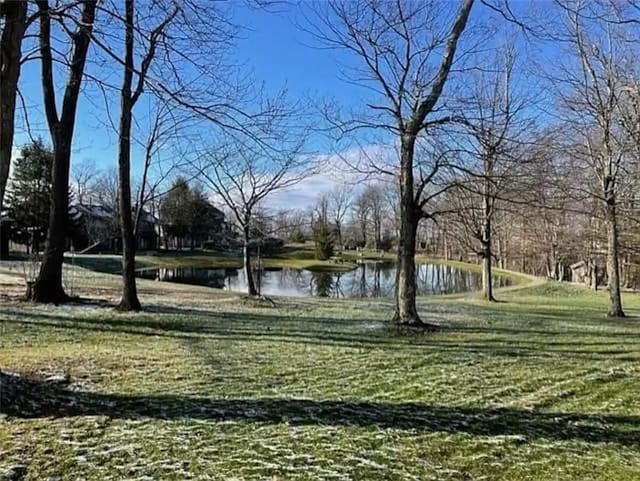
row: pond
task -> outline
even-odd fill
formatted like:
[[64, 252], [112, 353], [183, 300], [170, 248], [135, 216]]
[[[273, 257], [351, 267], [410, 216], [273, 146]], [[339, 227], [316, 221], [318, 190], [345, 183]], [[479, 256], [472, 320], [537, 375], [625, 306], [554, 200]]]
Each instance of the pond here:
[[[312, 296], [341, 298], [356, 297], [378, 297], [393, 296], [396, 271], [395, 265], [391, 263], [363, 263], [353, 270], [346, 272], [320, 272], [287, 268], [262, 270], [259, 276], [255, 273], [256, 285], [264, 296], [277, 296], [307, 297]], [[138, 271], [138, 276], [142, 278], [210, 287], [245, 293], [247, 289], [246, 275], [242, 269], [222, 269], [187, 267], [173, 268], [145, 269]], [[416, 266], [418, 291], [422, 295], [461, 293], [480, 290], [482, 285], [480, 273], [442, 264], [421, 264]], [[514, 282], [508, 277], [496, 276], [493, 283], [497, 287], [510, 285]]]

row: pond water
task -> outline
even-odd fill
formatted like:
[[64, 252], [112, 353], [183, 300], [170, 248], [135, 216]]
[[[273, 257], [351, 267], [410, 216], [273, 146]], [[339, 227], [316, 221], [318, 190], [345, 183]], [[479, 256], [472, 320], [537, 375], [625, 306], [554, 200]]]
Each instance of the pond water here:
[[[312, 296], [341, 298], [348, 297], [378, 297], [393, 296], [396, 271], [395, 264], [363, 263], [353, 270], [346, 272], [316, 272], [287, 268], [262, 270], [259, 275], [255, 272], [256, 285], [264, 296], [277, 296], [307, 297]], [[146, 269], [138, 271], [138, 276], [142, 278], [218, 288], [238, 292], [246, 292], [247, 288], [246, 276], [242, 269], [222, 269], [183, 267], [175, 268]], [[422, 295], [459, 293], [481, 290], [481, 278], [480, 273], [441, 264], [421, 264], [416, 266], [418, 292]], [[497, 287], [507, 286], [514, 282], [509, 278], [496, 276], [493, 283]]]

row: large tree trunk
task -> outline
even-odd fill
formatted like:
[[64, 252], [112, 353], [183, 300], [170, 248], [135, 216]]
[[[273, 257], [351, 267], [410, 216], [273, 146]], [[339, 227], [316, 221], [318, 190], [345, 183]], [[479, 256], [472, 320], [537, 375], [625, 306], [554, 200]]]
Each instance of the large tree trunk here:
[[138, 298], [135, 274], [135, 258], [136, 244], [131, 202], [130, 169], [130, 142], [133, 102], [131, 89], [133, 74], [133, 26], [134, 0], [126, 0], [125, 6], [126, 40], [125, 65], [121, 95], [121, 110], [119, 132], [118, 170], [121, 233], [122, 241], [123, 293], [117, 309], [125, 311], [136, 311], [142, 309]]
[[417, 291], [416, 284], [415, 261], [415, 246], [417, 226], [417, 222], [412, 215], [403, 216], [401, 227], [397, 263], [396, 292], [396, 311], [394, 317], [394, 321], [401, 324], [414, 325], [423, 325], [423, 323], [418, 315], [416, 305], [416, 295]]
[[92, 33], [96, 6], [96, 0], [84, 0], [84, 6], [77, 33], [72, 36], [73, 54], [69, 67], [69, 75], [64, 94], [60, 118], [58, 118], [53, 73], [53, 65], [51, 43], [51, 21], [48, 0], [37, 0], [40, 17], [40, 51], [42, 58], [42, 81], [46, 118], [53, 141], [54, 153], [52, 172], [52, 184], [49, 222], [44, 257], [38, 277], [33, 285], [28, 287], [27, 296], [36, 302], [55, 303], [67, 301], [68, 297], [64, 291], [62, 283], [62, 268], [66, 237], [66, 226], [68, 218], [70, 158], [77, 106], [83, 74]]
[[400, 195], [400, 234], [398, 244], [396, 284], [396, 308], [393, 320], [400, 324], [424, 327], [429, 326], [422, 322], [417, 312], [416, 303], [417, 296], [415, 266], [416, 239], [419, 217], [415, 203], [414, 194], [413, 159], [415, 140], [414, 135], [402, 138], [401, 148]]
[[611, 193], [607, 195], [606, 208], [607, 236], [608, 243], [607, 258], [607, 266], [608, 287], [610, 299], [610, 307], [608, 315], [612, 317], [624, 317], [625, 315], [622, 306], [619, 269], [619, 257], [618, 234], [617, 218], [615, 200], [615, 196]]
[[[5, 2], [0, 5], [0, 13], [4, 21], [4, 25], [0, 39], [0, 214], [3, 210], [5, 193], [9, 174], [14, 134], [14, 124], [16, 100], [21, 63], [22, 43], [26, 26], [27, 2], [19, 1], [15, 2]], [[4, 257], [9, 253], [0, 247], [0, 258]]]
[[244, 268], [247, 281], [248, 291], [248, 295], [252, 296], [256, 296], [257, 292], [254, 281], [251, 268], [251, 258], [249, 245], [250, 239], [249, 227], [248, 226], [244, 228], [244, 246], [243, 250], [244, 256]]
[[54, 141], [54, 159], [52, 171], [52, 187], [50, 200], [51, 202], [48, 227], [43, 261], [37, 278], [27, 295], [34, 301], [45, 303], [61, 303], [69, 300], [62, 283], [62, 271], [66, 238], [69, 205], [68, 192], [68, 184], [70, 164], [70, 145]]

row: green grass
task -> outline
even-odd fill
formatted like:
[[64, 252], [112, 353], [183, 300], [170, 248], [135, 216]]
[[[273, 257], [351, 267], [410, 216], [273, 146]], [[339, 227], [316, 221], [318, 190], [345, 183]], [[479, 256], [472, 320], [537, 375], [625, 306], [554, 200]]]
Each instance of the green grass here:
[[[24, 464], [26, 480], [135, 480], [232, 479], [279, 480], [635, 480], [640, 479], [640, 320], [640, 296], [628, 294], [624, 297], [629, 319], [606, 319], [606, 295], [551, 282], [497, 291], [501, 303], [489, 304], [474, 295], [419, 299], [422, 316], [443, 326], [436, 335], [401, 331], [386, 323], [391, 314], [391, 300], [276, 299], [276, 308], [257, 307], [228, 292], [141, 280], [140, 287], [147, 312], [129, 315], [91, 304], [56, 307], [30, 305], [9, 300], [0, 301], [0, 369], [21, 374], [20, 378], [3, 377], [0, 428], [0, 470]], [[118, 278], [75, 269], [77, 292], [113, 301], [117, 298]], [[54, 373], [69, 376], [70, 385], [55, 385], [45, 380]], [[13, 274], [0, 271], [0, 281], [11, 291]]]

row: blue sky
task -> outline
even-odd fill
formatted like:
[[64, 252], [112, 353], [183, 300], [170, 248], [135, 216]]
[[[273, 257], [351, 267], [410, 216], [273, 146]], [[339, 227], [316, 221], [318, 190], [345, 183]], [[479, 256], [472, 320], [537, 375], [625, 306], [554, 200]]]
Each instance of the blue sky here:
[[[294, 24], [295, 6], [285, 11], [269, 11], [247, 7], [244, 2], [235, 2], [233, 14], [236, 21], [245, 27], [235, 50], [235, 59], [251, 70], [257, 82], [264, 82], [268, 90], [277, 91], [285, 86], [293, 98], [326, 96], [334, 98], [342, 103], [352, 103], [357, 96], [357, 88], [340, 80], [338, 62], [342, 52], [316, 49], [303, 44], [305, 33], [300, 31]], [[103, 125], [105, 114], [101, 109], [100, 99], [96, 95], [85, 96], [80, 99], [77, 123], [74, 138], [74, 162], [92, 158], [101, 166], [115, 165], [115, 134]], [[46, 141], [50, 139], [42, 112], [42, 97], [40, 83], [40, 64], [35, 60], [22, 67], [21, 87], [29, 112], [30, 131], [34, 136], [41, 135]], [[19, 129], [16, 133], [15, 144], [19, 146], [29, 140], [27, 132]], [[64, 84], [62, 79], [58, 84], [60, 98]]]
[[[237, 47], [234, 51], [234, 60], [245, 65], [257, 82], [263, 82], [268, 91], [276, 92], [286, 87], [291, 99], [308, 98], [332, 98], [344, 106], [357, 103], [362, 90], [343, 81], [340, 77], [339, 63], [348, 61], [343, 52], [309, 47], [309, 35], [296, 27], [297, 7], [291, 6], [268, 10], [248, 7], [246, 2], [233, 2], [232, 14], [236, 23], [244, 27], [237, 42]], [[113, 169], [116, 165], [116, 133], [105, 124], [106, 118], [103, 101], [94, 88], [86, 85], [89, 93], [81, 96], [78, 109], [72, 158], [72, 167], [91, 160], [99, 169]], [[28, 111], [29, 131], [34, 137], [40, 136], [47, 142], [51, 141], [43, 113], [39, 61], [30, 61], [23, 66], [21, 77], [21, 88]], [[280, 194], [277, 204], [284, 205], [289, 197], [304, 205], [324, 187], [329, 188], [333, 182], [324, 178], [311, 180], [290, 194]], [[29, 141], [29, 133], [19, 125], [25, 125], [24, 117], [19, 114], [14, 144], [18, 147]], [[140, 151], [134, 146], [132, 150], [132, 177], [136, 176], [141, 170]], [[65, 77], [57, 78], [58, 98], [62, 97]], [[144, 106], [139, 104], [136, 108], [144, 114]], [[113, 78], [112, 82], [119, 84], [121, 78]], [[112, 114], [115, 118], [118, 112], [115, 108]]]
[[[286, 86], [292, 98], [332, 98], [343, 106], [363, 105], [367, 91], [344, 81], [341, 77], [341, 65], [349, 64], [354, 61], [343, 51], [312, 48], [307, 44], [312, 43], [311, 37], [296, 26], [296, 19], [300, 20], [298, 7], [284, 4], [275, 11], [247, 7], [246, 1], [231, 3], [235, 22], [245, 27], [234, 51], [234, 58], [251, 69], [257, 82], [264, 82], [268, 90], [277, 91]], [[92, 94], [81, 96], [74, 139], [72, 166], [91, 158], [99, 168], [113, 168], [116, 164], [116, 133], [106, 126], [104, 106], [99, 95]], [[21, 80], [21, 88], [28, 106], [31, 131], [34, 135], [41, 135], [48, 143], [50, 139], [42, 113], [42, 98], [40, 82], [40, 66], [37, 60], [24, 65]], [[301, 186], [290, 197], [295, 198], [298, 205], [305, 203], [324, 186], [329, 187], [333, 181], [323, 177]], [[134, 178], [140, 170], [139, 152], [134, 148], [132, 152], [132, 171]], [[25, 131], [17, 131], [15, 144], [19, 146], [30, 139]], [[480, 5], [476, 5], [472, 17], [486, 14]], [[315, 144], [316, 148], [328, 150], [326, 142]], [[113, 78], [113, 83], [120, 84], [120, 78]], [[516, 2], [516, 8], [526, 3]], [[144, 111], [143, 105], [137, 108]], [[117, 110], [111, 113], [117, 116]]]

